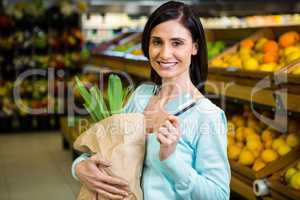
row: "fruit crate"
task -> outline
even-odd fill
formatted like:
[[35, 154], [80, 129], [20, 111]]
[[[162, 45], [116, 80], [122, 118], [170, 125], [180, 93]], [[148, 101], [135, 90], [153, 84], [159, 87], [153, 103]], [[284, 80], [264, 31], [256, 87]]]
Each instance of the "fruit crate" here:
[[112, 39], [108, 41], [102, 43], [97, 46], [98, 47], [93, 48], [92, 53], [95, 54], [100, 54], [104, 51], [108, 49], [110, 47], [114, 45], [118, 45], [124, 38], [129, 37], [129, 36], [134, 34], [136, 32], [123, 32], [125, 33], [121, 33]]
[[288, 80], [288, 84], [291, 84], [291, 87], [289, 88], [292, 88], [292, 86], [299, 86], [300, 84], [300, 73], [299, 75], [300, 69], [300, 58], [299, 58], [290, 63], [284, 68], [276, 72], [276, 75], [279, 76], [281, 75], [286, 76], [287, 80]]
[[295, 160], [288, 165], [283, 169], [280, 170], [276, 172], [269, 178], [268, 179], [268, 186], [272, 194], [272, 190], [281, 194], [284, 196], [287, 196], [287, 198], [295, 200], [299, 200], [300, 198], [300, 190], [297, 190], [285, 184], [284, 183], [283, 178], [286, 172], [290, 167], [294, 167], [299, 161], [300, 163], [300, 157], [299, 159], [300, 154], [298, 154], [298, 159]]
[[232, 170], [237, 173], [242, 175], [251, 180], [259, 179], [268, 177], [270, 176], [277, 171], [284, 168], [284, 167], [295, 160], [295, 158], [298, 158], [300, 154], [300, 150], [299, 148], [295, 148], [285, 155], [270, 163], [266, 166], [260, 170], [256, 172], [249, 167], [240, 164], [236, 161], [230, 161], [230, 165]]
[[106, 55], [116, 57], [122, 57], [122, 58], [129, 52], [133, 49], [136, 44], [140, 43], [142, 35], [140, 32], [136, 32], [136, 33], [130, 35], [120, 40], [118, 44], [116, 45], [111, 45], [107, 50], [103, 51], [103, 54]]
[[[273, 70], [275, 71], [269, 70], [265, 71], [259, 70], [247, 70], [235, 67], [234, 66], [230, 67], [223, 67], [217, 66], [213, 64], [213, 61], [217, 59], [222, 59], [226, 56], [230, 55], [232, 53], [236, 53], [239, 51], [239, 47], [241, 43], [247, 40], [251, 40], [256, 41], [260, 38], [265, 37], [265, 38], [273, 40], [277, 38], [282, 34], [289, 31], [295, 31], [299, 33], [300, 33], [300, 26], [290, 26], [286, 27], [280, 27], [268, 28], [262, 29], [247, 37], [245, 39], [231, 47], [226, 50], [213, 59], [209, 61], [209, 71], [212, 73], [218, 74], [222, 76], [227, 75], [225, 76], [230, 76], [256, 79], [256, 81], [266, 77], [266, 76], [270, 76], [273, 80], [274, 79], [273, 75], [274, 76], [273, 72], [276, 72], [281, 70], [287, 68], [288, 65], [289, 69], [291, 67], [299, 61], [295, 62], [293, 61], [291, 62], [286, 64], [279, 69], [280, 68]], [[292, 65], [288, 64], [292, 63]]]
[[[244, 38], [245, 38], [257, 31], [256, 29], [205, 29], [205, 35], [207, 43], [207, 47], [208, 55], [209, 60], [213, 59], [220, 54], [230, 47], [236, 44]], [[221, 46], [224, 46], [220, 48], [214, 48], [220, 46], [220, 41], [222, 43]]]

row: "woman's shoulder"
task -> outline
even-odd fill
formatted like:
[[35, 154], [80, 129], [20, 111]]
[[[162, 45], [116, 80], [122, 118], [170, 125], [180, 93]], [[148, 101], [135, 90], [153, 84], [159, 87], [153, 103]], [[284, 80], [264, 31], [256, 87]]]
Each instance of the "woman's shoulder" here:
[[202, 98], [197, 101], [196, 108], [198, 114], [202, 115], [206, 115], [210, 114], [214, 115], [215, 114], [219, 114], [223, 112], [223, 110], [212, 102], [211, 100], [205, 97]]
[[151, 82], [145, 82], [147, 83], [143, 83], [138, 86], [135, 90], [136, 96], [137, 94], [140, 95], [150, 95], [154, 93], [155, 89], [158, 86]]
[[197, 120], [198, 118], [199, 122], [209, 122], [207, 123], [217, 122], [218, 120], [218, 119], [223, 121], [226, 122], [226, 117], [224, 112], [221, 108], [216, 105], [210, 100], [207, 98], [205, 97], [199, 100], [198, 101], [195, 107], [195, 115], [197, 115]]

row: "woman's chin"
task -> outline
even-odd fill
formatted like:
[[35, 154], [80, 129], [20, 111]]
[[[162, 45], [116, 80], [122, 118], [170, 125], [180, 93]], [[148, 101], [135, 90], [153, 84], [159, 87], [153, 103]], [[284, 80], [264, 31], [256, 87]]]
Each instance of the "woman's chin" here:
[[176, 76], [176, 72], [175, 74], [173, 70], [173, 72], [169, 71], [160, 71], [160, 73], [159, 74], [162, 79], [169, 79], [177, 77]]

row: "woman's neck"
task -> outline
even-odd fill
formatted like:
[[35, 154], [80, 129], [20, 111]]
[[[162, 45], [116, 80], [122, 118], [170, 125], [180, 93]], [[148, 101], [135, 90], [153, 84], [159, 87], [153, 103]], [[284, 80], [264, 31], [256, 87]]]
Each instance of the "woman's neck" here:
[[166, 99], [166, 100], [174, 98], [185, 93], [189, 93], [193, 96], [198, 96], [202, 94], [198, 91], [198, 90], [193, 84], [190, 79], [184, 79], [186, 80], [180, 79], [176, 79], [178, 80], [162, 80], [162, 84], [158, 96], [162, 99]]

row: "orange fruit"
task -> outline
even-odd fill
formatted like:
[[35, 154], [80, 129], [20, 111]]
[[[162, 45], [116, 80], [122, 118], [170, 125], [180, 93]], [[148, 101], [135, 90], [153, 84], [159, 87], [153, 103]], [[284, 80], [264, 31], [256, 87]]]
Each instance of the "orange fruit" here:
[[278, 45], [274, 40], [270, 40], [266, 42], [263, 47], [263, 51], [266, 53], [267, 52], [273, 52], [277, 53], [278, 49]]
[[254, 41], [250, 39], [246, 39], [246, 40], [241, 41], [240, 46], [241, 48], [252, 49], [252, 48], [254, 45]]
[[299, 35], [296, 31], [291, 31], [287, 32], [283, 34], [279, 37], [279, 42], [280, 46], [285, 47], [286, 47], [290, 46], [294, 44], [300, 40], [300, 36]]
[[263, 62], [266, 63], [276, 63], [278, 60], [278, 56], [277, 52], [270, 51], [266, 52], [263, 56]]

